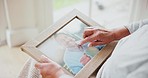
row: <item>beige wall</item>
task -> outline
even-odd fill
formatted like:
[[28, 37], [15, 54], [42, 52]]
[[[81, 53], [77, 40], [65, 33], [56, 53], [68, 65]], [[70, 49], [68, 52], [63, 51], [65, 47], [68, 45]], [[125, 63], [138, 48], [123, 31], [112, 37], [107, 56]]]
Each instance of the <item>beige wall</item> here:
[[8, 13], [7, 17], [8, 17], [7, 21], [8, 20], [10, 24], [8, 25], [9, 27], [9, 29], [14, 30], [20, 29], [22, 28], [35, 27], [35, 22], [34, 9], [34, 5], [33, 0], [5, 0], [6, 2], [5, 1], [6, 5], [6, 12]]
[[4, 3], [3, 5], [4, 1], [2, 0], [0, 0], [0, 41], [6, 40], [5, 39], [5, 31], [7, 26], [5, 13], [4, 10]]
[[38, 28], [39, 32], [43, 31], [43, 30], [53, 23], [53, 11], [52, 13], [53, 10], [52, 5], [53, 7], [53, 3], [52, 0], [34, 0], [34, 2], [35, 6], [34, 4], [35, 9], [35, 13], [36, 25]]
[[7, 42], [10, 47], [15, 46], [21, 45], [25, 42], [36, 36], [40, 32], [52, 24], [53, 17], [52, 6], [52, 0], [2, 0], [5, 6], [5, 11], [7, 23], [8, 27], [6, 33]]

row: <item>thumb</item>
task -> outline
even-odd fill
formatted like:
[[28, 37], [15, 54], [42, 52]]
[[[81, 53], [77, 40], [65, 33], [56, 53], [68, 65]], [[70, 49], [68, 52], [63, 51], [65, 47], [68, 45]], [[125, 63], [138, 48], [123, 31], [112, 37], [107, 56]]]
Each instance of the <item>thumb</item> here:
[[41, 54], [40, 61], [42, 63], [49, 63], [50, 61], [46, 56], [42, 55]]
[[43, 68], [43, 64], [41, 63], [36, 63], [35, 66], [37, 69], [42, 69]]

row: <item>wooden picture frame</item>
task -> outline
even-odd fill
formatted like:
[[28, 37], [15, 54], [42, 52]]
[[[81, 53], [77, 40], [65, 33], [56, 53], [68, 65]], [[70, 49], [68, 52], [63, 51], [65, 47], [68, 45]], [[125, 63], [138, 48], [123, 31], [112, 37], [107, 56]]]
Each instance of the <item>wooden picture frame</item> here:
[[[57, 32], [64, 28], [65, 26], [75, 19], [77, 19], [84, 23], [89, 27], [90, 26], [98, 26], [98, 28], [104, 29], [104, 28], [94, 21], [92, 20], [91, 19], [80, 12], [77, 10], [75, 9], [63, 17], [55, 23], [54, 24], [50, 26], [38, 36], [34, 39], [29, 41], [23, 45], [21, 46], [21, 50], [28, 54], [29, 55], [37, 61], [40, 62], [40, 59], [39, 59], [41, 55], [44, 55], [48, 57], [48, 56], [41, 51], [38, 47], [43, 44], [53, 35]], [[74, 75], [69, 72], [64, 68], [62, 67], [63, 70], [68, 74], [74, 76], [74, 78], [95, 78], [95, 77], [91, 75], [98, 69], [96, 68], [100, 68], [107, 58], [109, 57], [113, 50], [116, 44], [116, 42], [111, 42], [113, 43], [108, 44], [98, 53], [79, 71], [76, 75]]]

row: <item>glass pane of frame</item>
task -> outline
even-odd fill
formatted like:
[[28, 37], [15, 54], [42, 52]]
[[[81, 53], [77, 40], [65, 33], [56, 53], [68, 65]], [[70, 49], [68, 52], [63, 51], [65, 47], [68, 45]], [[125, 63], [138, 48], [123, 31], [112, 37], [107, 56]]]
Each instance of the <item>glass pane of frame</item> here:
[[89, 42], [81, 46], [79, 44], [80, 42], [83, 38], [83, 32], [88, 26], [84, 23], [79, 20], [80, 19], [75, 18], [69, 23], [61, 29], [55, 33], [49, 38], [37, 47], [37, 48], [51, 59], [59, 64], [67, 70], [74, 75], [76, 75], [90, 60], [105, 46], [103, 45], [98, 46], [94, 47], [88, 47]]

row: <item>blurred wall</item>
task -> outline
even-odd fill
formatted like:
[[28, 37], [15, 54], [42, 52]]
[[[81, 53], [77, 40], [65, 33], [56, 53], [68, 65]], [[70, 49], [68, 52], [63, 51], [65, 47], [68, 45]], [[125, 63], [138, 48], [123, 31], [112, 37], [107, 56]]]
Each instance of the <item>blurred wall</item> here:
[[130, 18], [130, 22], [137, 21], [141, 20], [146, 19], [148, 18], [148, 0], [131, 0], [131, 9]]
[[7, 42], [10, 47], [14, 46], [18, 46], [21, 45], [32, 38], [33, 38], [38, 35], [39, 31], [40, 32], [52, 24], [53, 15], [52, 8], [52, 0], [4, 0], [4, 5], [6, 17], [7, 25], [8, 29], [7, 27], [6, 34]]
[[0, 42], [5, 40], [6, 39], [5, 35], [5, 31], [7, 26], [6, 20], [6, 16], [4, 10], [4, 3], [3, 5], [4, 1], [2, 0], [0, 0]]

